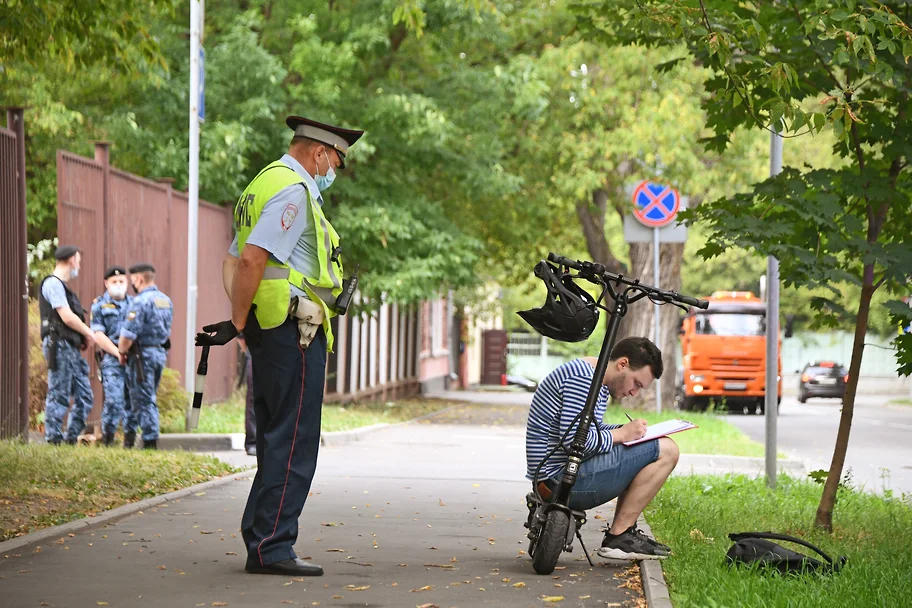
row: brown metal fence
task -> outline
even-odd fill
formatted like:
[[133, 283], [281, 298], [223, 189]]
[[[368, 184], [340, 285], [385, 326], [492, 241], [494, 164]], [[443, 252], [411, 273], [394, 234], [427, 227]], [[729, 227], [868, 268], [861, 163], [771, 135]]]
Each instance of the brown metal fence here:
[[0, 230], [0, 439], [19, 437], [26, 439], [28, 430], [28, 366], [27, 323], [28, 309], [26, 245], [25, 152], [23, 113], [22, 108], [9, 108], [7, 112], [7, 128], [0, 127]]
[[[112, 167], [109, 161], [109, 143], [96, 143], [94, 160], [58, 150], [58, 235], [60, 244], [78, 244], [83, 250], [81, 272], [70, 284], [85, 306], [104, 291], [102, 276], [105, 268], [117, 264], [127, 267], [137, 262], [146, 261], [156, 266], [156, 283], [174, 302], [174, 318], [167, 366], [183, 374], [185, 362], [187, 290], [186, 277], [188, 204], [187, 195], [172, 188], [170, 179], [152, 181]], [[230, 318], [230, 306], [222, 288], [221, 275], [222, 259], [231, 242], [231, 210], [200, 201], [199, 232], [197, 331], [205, 324]], [[237, 365], [237, 349], [224, 348], [212, 350], [206, 388], [207, 400], [224, 399], [230, 395]], [[95, 406], [89, 419], [91, 424], [100, 418], [103, 392], [95, 379], [94, 358], [87, 354], [92, 371]]]

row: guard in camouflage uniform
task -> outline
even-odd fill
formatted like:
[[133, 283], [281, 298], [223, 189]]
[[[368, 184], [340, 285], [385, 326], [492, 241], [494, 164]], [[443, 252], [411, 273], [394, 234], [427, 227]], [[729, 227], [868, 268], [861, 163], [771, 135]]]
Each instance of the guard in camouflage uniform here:
[[[155, 269], [150, 263], [139, 263], [129, 268], [131, 284], [137, 294], [128, 309], [125, 320], [121, 328], [118, 349], [121, 355], [121, 362], [127, 365], [127, 383], [132, 411], [138, 416], [138, 422], [142, 431], [143, 447], [149, 449], [157, 449], [157, 441], [159, 434], [159, 419], [156, 396], [170, 345], [170, 337], [173, 318], [173, 305], [171, 299], [155, 285]], [[125, 447], [132, 447], [135, 440], [135, 425], [125, 430]]]
[[[132, 297], [127, 295], [127, 272], [122, 266], [112, 266], [104, 274], [106, 292], [94, 300], [91, 309], [91, 329], [95, 332], [96, 346], [95, 353], [103, 387], [104, 397], [101, 419], [103, 445], [110, 446], [113, 442], [115, 433], [122, 420], [125, 433], [130, 429], [136, 429], [135, 415], [130, 428], [129, 421], [131, 412], [126, 387], [126, 368], [121, 364], [117, 343], [128, 308], [132, 301]], [[123, 418], [126, 409], [128, 419]]]

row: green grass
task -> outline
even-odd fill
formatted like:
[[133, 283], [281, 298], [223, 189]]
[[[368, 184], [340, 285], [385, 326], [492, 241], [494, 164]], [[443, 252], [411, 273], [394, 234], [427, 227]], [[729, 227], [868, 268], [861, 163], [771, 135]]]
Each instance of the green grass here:
[[627, 413], [633, 418], [641, 417], [651, 424], [675, 418], [684, 419], [697, 425], [697, 429], [677, 433], [671, 436], [679, 446], [681, 453], [762, 457], [764, 453], [764, 445], [752, 440], [739, 429], [725, 420], [725, 416], [711, 413], [683, 412], [671, 411], [658, 414], [634, 410], [620, 410], [609, 408], [605, 416], [605, 422], [619, 424], [627, 421], [623, 413]]
[[[454, 404], [443, 400], [415, 398], [385, 403], [367, 402], [342, 405], [332, 404], [324, 404], [322, 411], [322, 431], [327, 432], [347, 430], [383, 423], [395, 423], [402, 422], [447, 408]], [[245, 393], [239, 390], [229, 400], [218, 404], [204, 405], [200, 414], [198, 433], [244, 433]], [[173, 419], [167, 424], [162, 424], [162, 432], [171, 433], [184, 433], [183, 417]]]
[[[812, 482], [779, 476], [777, 490], [766, 489], [764, 480], [737, 476], [671, 477], [645, 513], [656, 538], [672, 547], [674, 554], [662, 563], [675, 608], [701, 606], [723, 607], [836, 606], [909, 606], [912, 593], [912, 497], [879, 496], [845, 489], [840, 491], [834, 515], [834, 533], [830, 535], [815, 529], [813, 523], [823, 486]], [[849, 560], [843, 571], [831, 576], [810, 575], [791, 577], [730, 568], [724, 564], [725, 555], [732, 544], [726, 534], [747, 531], [772, 531], [799, 537], [818, 546], [831, 556], [845, 555]], [[785, 544], [789, 548], [808, 555], [814, 552], [800, 546]]]
[[231, 473], [236, 469], [212, 457], [181, 451], [148, 451], [117, 448], [58, 446], [0, 441], [0, 541], [37, 529], [64, 523], [142, 499], [176, 490]]
[[912, 405], [912, 399], [896, 399], [889, 401], [888, 404], [895, 405]]

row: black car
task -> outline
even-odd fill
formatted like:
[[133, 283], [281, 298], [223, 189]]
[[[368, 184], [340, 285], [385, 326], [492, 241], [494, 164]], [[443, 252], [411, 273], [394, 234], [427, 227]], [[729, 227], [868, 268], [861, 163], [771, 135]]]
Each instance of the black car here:
[[848, 378], [848, 372], [843, 366], [831, 361], [809, 362], [801, 372], [798, 396], [798, 401], [803, 404], [811, 397], [819, 397], [843, 399]]

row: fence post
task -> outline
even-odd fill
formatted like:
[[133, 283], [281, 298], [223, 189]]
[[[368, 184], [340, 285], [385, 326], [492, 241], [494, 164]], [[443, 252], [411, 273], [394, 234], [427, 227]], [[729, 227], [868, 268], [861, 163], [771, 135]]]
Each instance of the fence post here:
[[19, 351], [19, 425], [18, 432], [24, 442], [28, 442], [29, 403], [28, 386], [29, 377], [28, 356], [28, 274], [26, 253], [27, 235], [24, 114], [23, 107], [9, 107], [7, 111], [7, 127], [16, 134], [17, 199], [16, 210], [10, 219], [17, 238], [13, 238], [17, 243], [13, 262], [22, 279], [21, 288], [21, 296], [18, 307], [19, 317], [17, 325], [19, 329], [19, 338], [17, 346]]
[[107, 141], [95, 141], [94, 160], [102, 165], [103, 173], [103, 188], [102, 209], [103, 231], [103, 253], [102, 268], [108, 268], [111, 256], [109, 251], [110, 231], [109, 210], [110, 212], [109, 186], [110, 148], [111, 142]]

